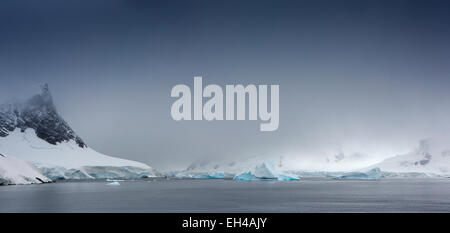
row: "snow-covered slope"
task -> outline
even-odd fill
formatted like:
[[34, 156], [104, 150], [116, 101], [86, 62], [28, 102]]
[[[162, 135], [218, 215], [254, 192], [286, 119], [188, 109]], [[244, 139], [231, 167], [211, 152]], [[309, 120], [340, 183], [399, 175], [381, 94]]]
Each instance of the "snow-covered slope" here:
[[[350, 154], [346, 156], [342, 153], [336, 155], [328, 158], [322, 164], [316, 163], [292, 163], [291, 160], [280, 157], [277, 159], [272, 159], [265, 157], [255, 157], [232, 162], [224, 160], [217, 159], [213, 161], [201, 160], [191, 164], [186, 170], [169, 174], [170, 175], [177, 178], [214, 178], [218, 177], [231, 178], [242, 180], [256, 179], [262, 177], [256, 173], [269, 164], [271, 169], [263, 169], [265, 171], [274, 171], [271, 176], [262, 178], [271, 178], [284, 179], [283, 174], [289, 176], [286, 178], [298, 176], [302, 178], [311, 177], [321, 177], [341, 179], [366, 179], [375, 180], [385, 178], [418, 178], [441, 177], [450, 177], [450, 144], [445, 139], [439, 139], [435, 138], [420, 141], [419, 146], [408, 153], [391, 157], [380, 162], [372, 162], [370, 166], [367, 165], [370, 156], [358, 153]], [[319, 166], [307, 167], [314, 164]]]
[[152, 177], [157, 174], [152, 168], [145, 164], [129, 160], [121, 159], [101, 154], [90, 148], [84, 142], [70, 127], [57, 112], [47, 85], [43, 85], [41, 93], [24, 102], [18, 102], [5, 104], [0, 107], [0, 151], [5, 154], [14, 156], [23, 160], [30, 162], [41, 170], [43, 174], [52, 179], [78, 179], [101, 178], [126, 178], [131, 179], [148, 177]]
[[421, 140], [418, 148], [409, 153], [402, 155], [398, 155], [371, 166], [362, 170], [369, 170], [375, 168], [379, 168], [382, 172], [411, 174], [426, 174], [430, 176], [441, 176], [450, 177], [450, 150], [446, 143], [435, 139]]
[[13, 157], [0, 154], [0, 185], [17, 184], [25, 184], [40, 183], [51, 182], [51, 180], [45, 176], [34, 166], [29, 163], [19, 159]]

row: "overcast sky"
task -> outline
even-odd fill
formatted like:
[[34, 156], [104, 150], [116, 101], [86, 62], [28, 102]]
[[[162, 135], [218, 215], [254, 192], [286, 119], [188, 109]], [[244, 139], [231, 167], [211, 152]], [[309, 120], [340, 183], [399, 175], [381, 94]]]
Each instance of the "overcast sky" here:
[[[12, 98], [24, 98], [39, 91], [40, 83], [48, 83], [60, 113], [78, 134], [93, 148], [103, 153], [141, 161], [162, 170], [184, 168], [192, 161], [201, 158], [241, 157], [258, 155], [273, 156], [289, 155], [301, 158], [327, 156], [321, 153], [325, 151], [352, 153], [358, 150], [379, 158], [393, 155], [411, 148], [419, 139], [450, 133], [450, 4], [446, 1], [225, 1], [57, 1], [15, 1], [0, 2], [0, 97], [2, 102]], [[185, 121], [175, 122], [170, 116], [170, 107], [174, 99], [170, 98], [170, 89], [177, 84], [186, 84], [192, 87], [194, 75], [203, 76], [203, 84], [280, 84], [280, 126], [276, 132], [259, 132], [259, 121]]]

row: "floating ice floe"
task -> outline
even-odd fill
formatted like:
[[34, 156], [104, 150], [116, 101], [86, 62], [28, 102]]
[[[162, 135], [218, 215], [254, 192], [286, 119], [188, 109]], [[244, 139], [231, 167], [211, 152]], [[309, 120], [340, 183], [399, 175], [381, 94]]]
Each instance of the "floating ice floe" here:
[[106, 179], [107, 182], [122, 182], [126, 180], [122, 180], [118, 179], [120, 180], [116, 179]]
[[112, 182], [106, 184], [109, 186], [120, 186], [120, 183], [116, 181]]

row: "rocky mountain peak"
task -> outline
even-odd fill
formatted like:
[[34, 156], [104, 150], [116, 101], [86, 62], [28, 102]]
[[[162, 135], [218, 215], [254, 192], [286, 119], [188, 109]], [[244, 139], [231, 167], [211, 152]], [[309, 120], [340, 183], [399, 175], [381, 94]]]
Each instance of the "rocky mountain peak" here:
[[38, 137], [46, 141], [51, 144], [55, 144], [67, 141], [74, 140], [79, 146], [84, 148], [86, 146], [82, 139], [76, 135], [74, 131], [71, 128], [58, 113], [54, 104], [51, 93], [47, 84], [41, 85], [41, 93], [33, 96], [25, 102], [17, 103], [10, 103], [0, 106], [0, 137], [5, 137], [9, 135], [9, 133], [17, 129], [24, 131], [29, 128], [34, 129]]

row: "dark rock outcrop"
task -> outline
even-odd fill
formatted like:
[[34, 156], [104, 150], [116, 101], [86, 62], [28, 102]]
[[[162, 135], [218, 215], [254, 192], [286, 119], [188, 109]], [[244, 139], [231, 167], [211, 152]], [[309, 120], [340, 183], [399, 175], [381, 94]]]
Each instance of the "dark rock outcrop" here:
[[47, 84], [46, 84], [41, 87], [41, 93], [22, 103], [9, 103], [0, 106], [0, 137], [6, 137], [11, 132], [18, 128], [22, 131], [24, 131], [29, 128], [34, 129], [38, 137], [54, 145], [61, 142], [73, 140], [82, 148], [86, 147], [86, 145], [81, 138], [77, 136], [67, 123], [59, 115], [54, 105], [52, 97]]

